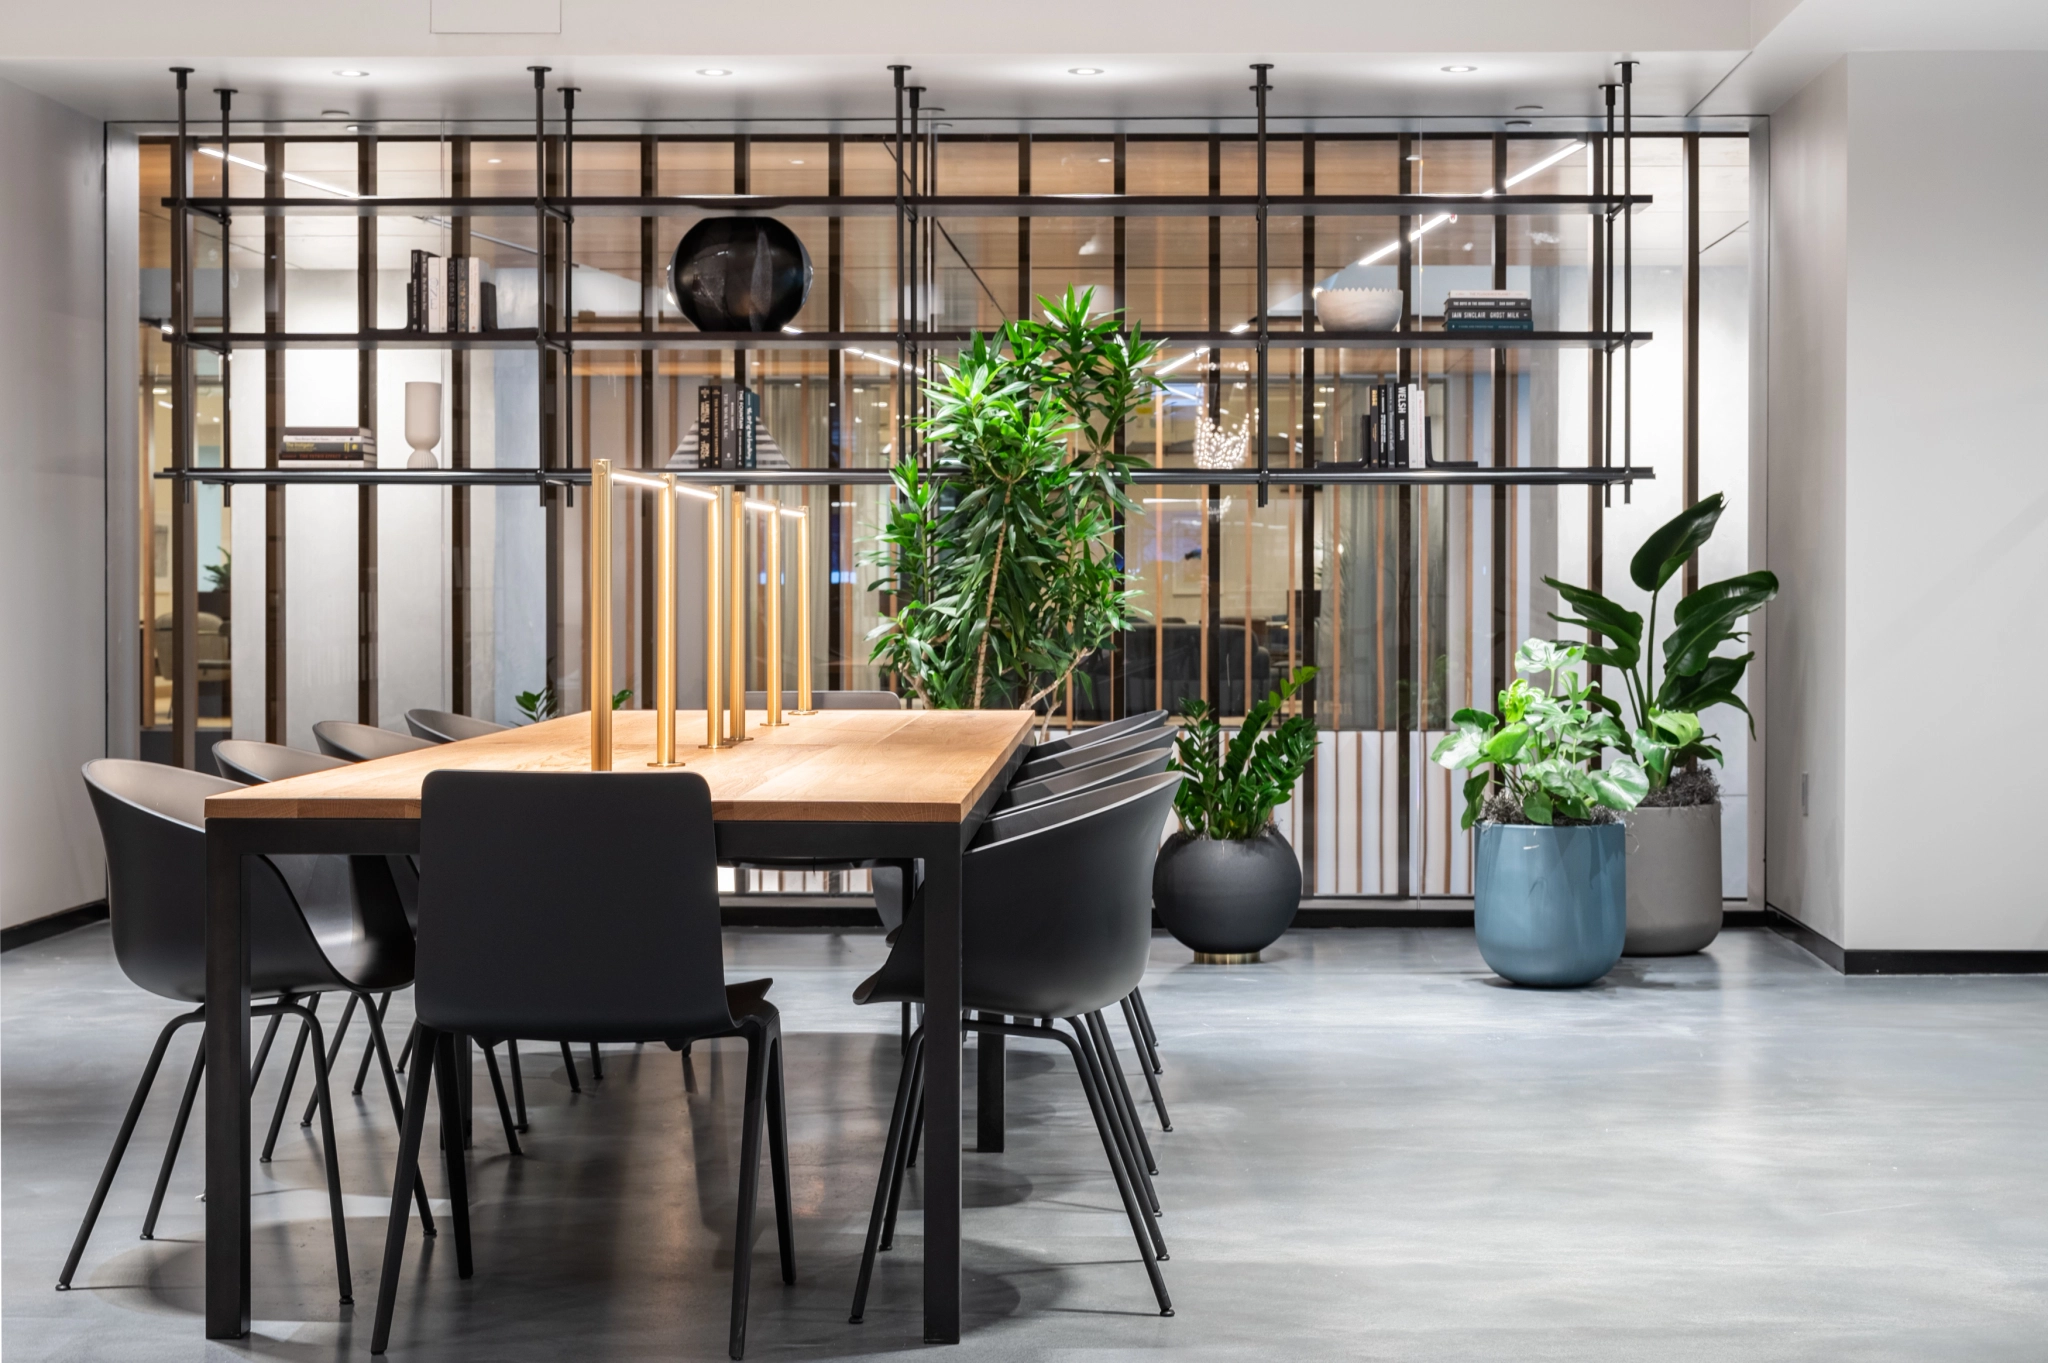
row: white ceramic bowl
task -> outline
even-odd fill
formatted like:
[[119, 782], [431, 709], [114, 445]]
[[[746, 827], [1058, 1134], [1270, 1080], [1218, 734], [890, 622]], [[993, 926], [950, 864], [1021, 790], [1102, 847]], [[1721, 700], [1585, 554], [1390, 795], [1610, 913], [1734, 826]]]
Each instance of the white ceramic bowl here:
[[1324, 329], [1346, 331], [1379, 331], [1396, 329], [1401, 318], [1403, 297], [1399, 289], [1348, 288], [1326, 288], [1315, 296], [1314, 305], [1318, 320]]

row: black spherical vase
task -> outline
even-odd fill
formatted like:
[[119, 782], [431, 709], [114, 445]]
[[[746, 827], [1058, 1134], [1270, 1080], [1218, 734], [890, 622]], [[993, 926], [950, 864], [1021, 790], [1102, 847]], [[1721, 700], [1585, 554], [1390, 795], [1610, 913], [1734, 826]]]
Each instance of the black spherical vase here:
[[797, 316], [807, 296], [814, 273], [803, 241], [785, 224], [772, 218], [740, 216], [702, 219], [683, 236], [670, 259], [667, 278], [669, 295], [681, 312], [700, 330], [712, 332], [776, 332]]
[[1271, 825], [1258, 837], [1241, 840], [1218, 840], [1175, 833], [1161, 848], [1156, 859], [1153, 888], [1155, 906], [1167, 929], [1203, 963], [1243, 963], [1253, 961], [1290, 926], [1300, 903], [1302, 881], [1300, 864], [1285, 838]]

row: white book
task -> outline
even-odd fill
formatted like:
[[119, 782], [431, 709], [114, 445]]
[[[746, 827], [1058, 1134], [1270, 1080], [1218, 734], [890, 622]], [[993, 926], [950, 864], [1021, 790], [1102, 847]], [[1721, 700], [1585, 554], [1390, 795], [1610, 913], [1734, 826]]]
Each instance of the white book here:
[[448, 302], [448, 275], [444, 264], [431, 261], [426, 272], [427, 290], [425, 313], [425, 330], [430, 333], [446, 333], [449, 329]]
[[1427, 390], [1423, 386], [1410, 384], [1407, 394], [1407, 405], [1409, 428], [1409, 468], [1422, 468], [1427, 466], [1430, 449], [1428, 437]]

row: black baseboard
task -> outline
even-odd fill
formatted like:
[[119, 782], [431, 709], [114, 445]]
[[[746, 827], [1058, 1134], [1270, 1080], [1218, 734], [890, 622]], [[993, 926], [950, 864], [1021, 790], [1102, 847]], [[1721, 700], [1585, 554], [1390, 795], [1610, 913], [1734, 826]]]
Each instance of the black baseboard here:
[[0, 952], [5, 952], [104, 920], [108, 917], [108, 907], [103, 899], [0, 930]]
[[2048, 950], [1910, 950], [1845, 948], [1773, 905], [1762, 911], [1768, 926], [1841, 973], [1850, 976], [2000, 974], [2048, 974]]
[[1472, 928], [1474, 920], [1472, 902], [1468, 899], [1445, 898], [1432, 900], [1372, 900], [1306, 899], [1298, 910], [1292, 927], [1300, 929], [1367, 928]]
[[777, 895], [749, 894], [721, 896], [721, 921], [727, 927], [808, 928], [861, 928], [879, 930], [881, 923], [871, 897], [806, 894]]

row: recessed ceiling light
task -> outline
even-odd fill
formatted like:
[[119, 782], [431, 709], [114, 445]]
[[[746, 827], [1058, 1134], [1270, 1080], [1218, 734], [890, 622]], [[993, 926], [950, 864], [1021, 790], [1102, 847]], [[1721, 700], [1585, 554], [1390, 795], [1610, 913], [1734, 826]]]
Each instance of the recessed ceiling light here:
[[1096, 159], [1099, 164], [1113, 164], [1112, 158], [1108, 157], [1101, 157]]
[[360, 125], [351, 123], [345, 126], [345, 131], [351, 133], [356, 133], [360, 131]]
[[1455, 64], [1444, 66], [1440, 69], [1446, 73], [1461, 74], [1477, 72], [1478, 68], [1472, 65]]
[[703, 68], [697, 70], [696, 74], [707, 77], [726, 77], [733, 74], [731, 70], [722, 68]]
[[350, 117], [350, 111], [339, 109], [329, 109], [321, 111], [321, 118], [338, 119], [345, 119]]
[[1405, 159], [1410, 162], [1421, 162], [1424, 158], [1418, 154], [1411, 154]]
[[1509, 128], [1525, 128], [1533, 126], [1532, 121], [1527, 119], [1508, 119], [1505, 126]]
[[1516, 106], [1516, 112], [1535, 112], [1542, 111], [1544, 106], [1537, 104], [1526, 104]]
[[800, 166], [805, 164], [804, 160], [800, 159], [791, 159], [789, 164], [793, 165]]
[[367, 78], [370, 73], [364, 70], [336, 70], [332, 74], [338, 77], [347, 78]]
[[502, 164], [502, 158], [487, 158], [487, 164]]
[[1096, 76], [1104, 74], [1104, 68], [1088, 67], [1068, 68], [1068, 74], [1079, 76]]

